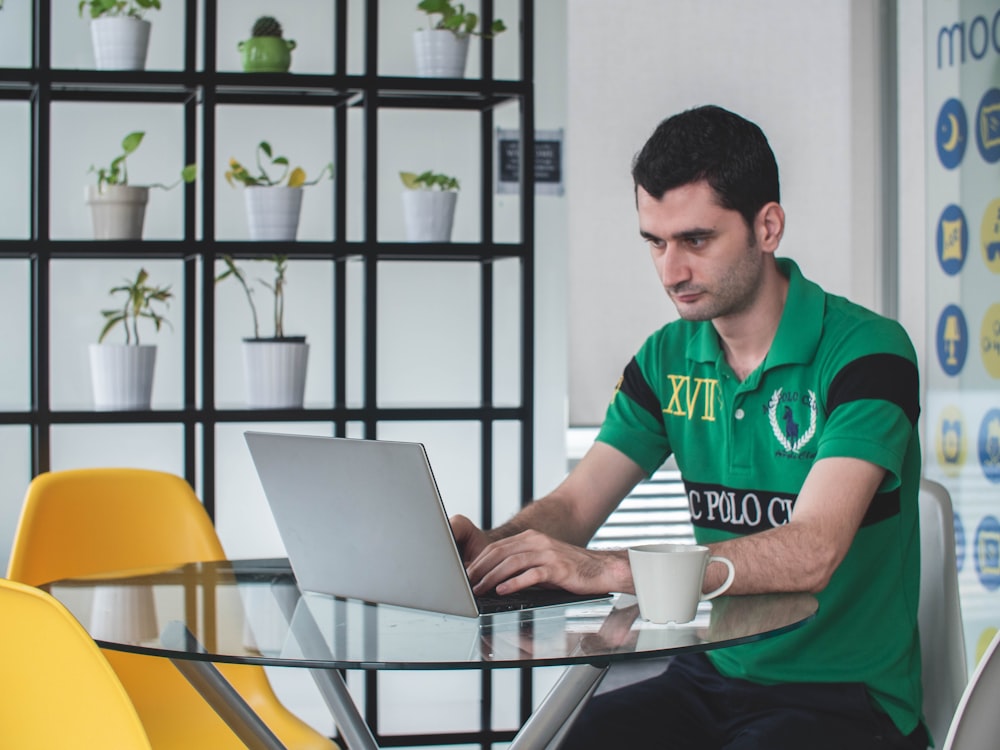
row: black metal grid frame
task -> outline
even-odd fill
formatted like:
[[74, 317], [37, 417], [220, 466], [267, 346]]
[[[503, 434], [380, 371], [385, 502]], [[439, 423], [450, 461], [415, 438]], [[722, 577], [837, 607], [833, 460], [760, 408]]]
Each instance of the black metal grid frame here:
[[[345, 435], [348, 423], [361, 423], [365, 437], [374, 437], [378, 422], [447, 420], [480, 422], [482, 514], [484, 525], [493, 524], [493, 426], [498, 422], [516, 422], [521, 426], [520, 491], [522, 505], [533, 497], [534, 361], [534, 191], [522, 188], [520, 204], [520, 243], [493, 242], [493, 108], [512, 101], [520, 106], [521, 154], [534, 153], [533, 50], [533, 0], [520, 0], [520, 81], [493, 81], [492, 45], [487, 39], [481, 46], [480, 79], [449, 80], [378, 76], [378, 0], [365, 0], [365, 75], [347, 75], [347, 0], [335, 0], [334, 73], [327, 75], [229, 73], [216, 71], [217, 4], [186, 0], [184, 66], [183, 71], [110, 72], [51, 68], [51, 0], [34, 0], [32, 69], [0, 69], [0, 100], [24, 101], [30, 105], [31, 131], [30, 239], [0, 240], [0, 259], [28, 259], [30, 283], [30, 409], [0, 412], [0, 425], [28, 426], [31, 434], [31, 476], [50, 470], [52, 426], [76, 424], [182, 424], [185, 478], [195, 486], [200, 476], [204, 504], [211, 515], [215, 510], [215, 425], [248, 421], [328, 422], [334, 435]], [[51, 156], [49, 137], [53, 101], [172, 103], [184, 107], [184, 163], [198, 162], [202, 185], [215, 184], [215, 106], [221, 104], [263, 104], [325, 107], [334, 111], [334, 241], [296, 243], [289, 258], [332, 260], [340, 269], [334, 274], [333, 351], [335, 362], [332, 408], [289, 410], [216, 409], [214, 383], [214, 262], [224, 254], [247, 258], [273, 255], [278, 243], [215, 241], [215, 212], [210, 190], [203, 193], [201, 239], [197, 239], [195, 186], [184, 186], [184, 227], [181, 241], [143, 241], [142, 257], [183, 261], [185, 360], [183, 364], [183, 405], [180, 409], [129, 412], [55, 411], [50, 404], [50, 265], [53, 260], [127, 258], [136, 254], [132, 243], [51, 240], [48, 186]], [[481, 405], [465, 407], [383, 408], [376, 403], [376, 298], [379, 264], [403, 261], [480, 263]], [[480, 113], [481, 165], [481, 242], [419, 248], [407, 243], [377, 241], [377, 116], [380, 109], [469, 110]], [[493, 405], [493, 261], [519, 258], [521, 270], [521, 406], [503, 407]], [[481, 731], [425, 735], [378, 735], [378, 675], [367, 672], [365, 714], [379, 741], [387, 747], [478, 743], [485, 749], [512, 738], [514, 731], [492, 729], [492, 680], [489, 672], [482, 673]], [[363, 401], [360, 407], [346, 407], [347, 292], [344, 262], [362, 262], [364, 292]], [[346, 241], [347, 110], [361, 108], [364, 125], [364, 241]], [[521, 670], [520, 720], [526, 720], [532, 709], [531, 670]], [[534, 185], [533, 159], [520, 159], [521, 187]], [[493, 0], [482, 0], [481, 21], [487, 28], [493, 19]], [[196, 69], [198, 42], [203, 48], [204, 69]], [[201, 388], [198, 394], [198, 358], [201, 362]]]

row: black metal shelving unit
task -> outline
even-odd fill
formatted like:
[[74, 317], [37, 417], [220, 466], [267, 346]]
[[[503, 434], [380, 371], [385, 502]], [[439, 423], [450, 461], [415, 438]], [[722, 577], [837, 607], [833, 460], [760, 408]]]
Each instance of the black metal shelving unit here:
[[[216, 484], [215, 428], [227, 423], [292, 421], [328, 424], [332, 435], [345, 435], [349, 424], [361, 424], [365, 437], [375, 437], [378, 423], [447, 420], [480, 425], [481, 513], [484, 524], [493, 524], [494, 427], [499, 421], [520, 425], [519, 501], [526, 503], [533, 495], [534, 201], [532, 159], [521, 159], [520, 242], [494, 242], [494, 108], [511, 102], [518, 106], [522, 154], [534, 154], [533, 65], [533, 0], [519, 0], [519, 34], [519, 80], [495, 80], [492, 43], [482, 43], [479, 78], [458, 80], [378, 76], [379, 0], [365, 0], [364, 40], [349, 39], [347, 15], [357, 4], [334, 0], [334, 70], [329, 74], [244, 74], [216, 70], [217, 3], [185, 0], [183, 70], [122, 72], [52, 68], [51, 59], [52, 0], [34, 0], [32, 68], [0, 69], [0, 99], [27, 102], [31, 119], [31, 218], [29, 239], [0, 239], [0, 259], [28, 259], [30, 280], [30, 409], [0, 412], [0, 425], [28, 427], [31, 437], [31, 476], [51, 469], [53, 428], [60, 425], [165, 424], [182, 426], [184, 475], [197, 488], [210, 514], [215, 512]], [[182, 239], [143, 241], [140, 257], [176, 260], [183, 264], [182, 334], [185, 340], [181, 408], [135, 412], [68, 411], [53, 409], [51, 395], [51, 265], [59, 261], [136, 258], [136, 244], [52, 239], [48, 182], [51, 164], [52, 104], [62, 102], [172, 104], [183, 107], [184, 163], [198, 162], [203, 205], [194, 185], [185, 186]], [[348, 262], [361, 264], [363, 284], [362, 404], [348, 405], [347, 273], [334, 273], [332, 343], [335, 366], [329, 407], [266, 411], [218, 407], [215, 390], [215, 261], [226, 254], [245, 259], [270, 256], [279, 251], [292, 259], [331, 260], [341, 272]], [[236, 104], [325, 108], [333, 112], [333, 241], [286, 244], [217, 240], [213, 186], [220, 178], [216, 149], [216, 106]], [[480, 404], [462, 407], [383, 407], [378, 404], [376, 322], [380, 267], [396, 262], [478, 263], [480, 283]], [[378, 113], [395, 108], [479, 113], [481, 165], [480, 242], [422, 246], [377, 240]], [[494, 405], [494, 261], [516, 259], [520, 268], [520, 404], [511, 406]], [[378, 736], [378, 676], [367, 674], [365, 714], [379, 739], [386, 746], [477, 743], [485, 749], [510, 739], [514, 732], [493, 729], [491, 715], [492, 677], [483, 672], [480, 731], [430, 735]], [[348, 184], [348, 110], [360, 110], [364, 131], [363, 186]], [[364, 224], [362, 241], [347, 241], [347, 193], [363, 189]], [[348, 48], [364, 44], [364, 75], [348, 75]], [[521, 675], [520, 715], [526, 719], [532, 707], [530, 670]], [[493, 18], [493, 0], [482, 0], [479, 11], [485, 28]]]

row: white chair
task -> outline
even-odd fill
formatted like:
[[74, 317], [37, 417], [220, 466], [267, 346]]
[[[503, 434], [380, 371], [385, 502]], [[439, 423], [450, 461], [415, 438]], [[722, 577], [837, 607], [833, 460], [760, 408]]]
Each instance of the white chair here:
[[938, 746], [947, 733], [967, 682], [966, 657], [958, 588], [953, 511], [949, 493], [940, 483], [922, 478], [919, 495], [921, 559], [921, 578], [918, 613], [923, 669], [922, 682], [924, 694], [923, 711], [928, 728]]
[[1000, 631], [993, 638], [975, 670], [963, 694], [943, 745], [943, 750], [980, 750], [997, 746], [1000, 729], [1000, 659], [996, 655], [1000, 641]]

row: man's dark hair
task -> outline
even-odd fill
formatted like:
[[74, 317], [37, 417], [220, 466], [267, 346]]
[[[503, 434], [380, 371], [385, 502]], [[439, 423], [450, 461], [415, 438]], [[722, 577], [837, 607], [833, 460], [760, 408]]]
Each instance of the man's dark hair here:
[[659, 201], [668, 190], [705, 180], [713, 190], [721, 207], [740, 212], [749, 227], [761, 207], [769, 202], [780, 202], [778, 170], [774, 155], [763, 132], [756, 124], [717, 106], [709, 105], [682, 112], [661, 122], [633, 161], [632, 174], [636, 188], [640, 187]]

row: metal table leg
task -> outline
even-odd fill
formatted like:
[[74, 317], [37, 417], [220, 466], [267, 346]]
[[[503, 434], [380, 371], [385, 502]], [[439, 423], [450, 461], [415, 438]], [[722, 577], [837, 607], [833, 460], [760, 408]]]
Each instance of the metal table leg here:
[[286, 750], [280, 741], [211, 662], [179, 659], [171, 659], [172, 663], [218, 714], [246, 746], [250, 750]]
[[584, 664], [569, 666], [525, 724], [509, 746], [509, 750], [540, 750], [544, 748], [555, 747], [574, 715], [592, 694], [608, 670], [607, 666], [598, 667]]
[[[310, 673], [340, 732], [351, 750], [378, 750], [378, 746], [371, 731], [357, 707], [340, 672], [334, 669], [309, 669]], [[272, 587], [275, 599], [288, 622], [295, 639], [304, 652], [332, 659], [332, 655], [312, 614], [302, 598], [297, 587]]]

